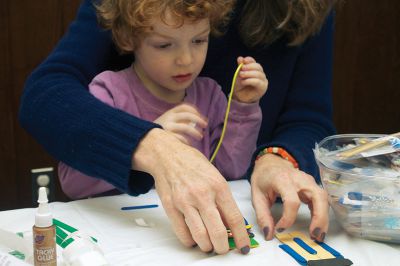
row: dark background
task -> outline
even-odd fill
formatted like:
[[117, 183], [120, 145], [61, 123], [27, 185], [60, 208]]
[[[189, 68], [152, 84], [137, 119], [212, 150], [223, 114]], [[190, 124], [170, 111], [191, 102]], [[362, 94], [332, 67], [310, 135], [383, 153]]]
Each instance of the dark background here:
[[[400, 131], [400, 111], [397, 102], [400, 98], [400, 0], [347, 0], [337, 11], [334, 50], [334, 80], [333, 85], [334, 119], [339, 133], [392, 133]], [[20, 97], [26, 77], [49, 53], [66, 30], [76, 13], [81, 0], [0, 0], [0, 123], [0, 189], [0, 210], [28, 207], [33, 207], [30, 169], [52, 166], [56, 169], [56, 162], [18, 125], [17, 116]], [[67, 200], [56, 179], [56, 199], [60, 201]]]

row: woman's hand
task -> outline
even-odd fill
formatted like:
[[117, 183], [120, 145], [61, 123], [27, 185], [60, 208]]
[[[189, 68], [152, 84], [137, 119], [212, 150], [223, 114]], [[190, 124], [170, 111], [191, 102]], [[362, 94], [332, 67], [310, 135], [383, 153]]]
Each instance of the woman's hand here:
[[255, 59], [251, 57], [238, 57], [237, 62], [239, 64], [243, 63], [236, 81], [235, 88], [233, 95], [233, 99], [245, 103], [250, 103], [257, 102], [265, 93], [268, 87], [268, 81], [261, 65], [255, 61]]
[[172, 133], [157, 128], [151, 130], [140, 142], [134, 154], [132, 163], [135, 169], [147, 172], [154, 177], [156, 189], [177, 236], [184, 245], [190, 247], [197, 244], [203, 252], [213, 251], [219, 254], [223, 254], [229, 252], [228, 238], [226, 230], [226, 226], [231, 229], [235, 238], [235, 242], [241, 253], [246, 254], [250, 251], [250, 244], [243, 218], [234, 200], [226, 181], [219, 172], [207, 159], [204, 155], [197, 150], [179, 141]]
[[[251, 178], [252, 198], [253, 205], [255, 209], [258, 224], [263, 231], [266, 239], [269, 240], [273, 238], [275, 229], [280, 232], [290, 227], [295, 222], [301, 202], [308, 204], [311, 214], [311, 223], [309, 229], [311, 238], [323, 241], [329, 225], [328, 213], [329, 209], [327, 193], [317, 185], [313, 177], [293, 167], [292, 163], [274, 154], [265, 154], [256, 161], [253, 173]], [[275, 202], [277, 197], [281, 197], [283, 204], [283, 215], [275, 225], [270, 211], [271, 207]]]
[[181, 104], [169, 110], [156, 119], [154, 122], [162, 126], [166, 130], [171, 132], [177, 138], [185, 144], [189, 144], [188, 135], [196, 139], [200, 140], [203, 138], [202, 131], [207, 126], [207, 122], [206, 118], [201, 115], [194, 106], [186, 104]]

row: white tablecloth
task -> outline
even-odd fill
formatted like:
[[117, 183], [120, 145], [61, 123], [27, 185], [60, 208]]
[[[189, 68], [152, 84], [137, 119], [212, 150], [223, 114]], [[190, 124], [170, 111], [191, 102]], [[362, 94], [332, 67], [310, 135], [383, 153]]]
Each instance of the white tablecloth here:
[[[107, 259], [111, 265], [270, 265], [298, 266], [298, 263], [277, 246], [281, 243], [276, 239], [265, 242], [262, 233], [256, 223], [254, 211], [251, 204], [250, 187], [247, 181], [229, 182], [234, 196], [243, 215], [254, 227], [255, 238], [261, 245], [257, 248], [252, 249], [248, 255], [241, 255], [236, 249], [225, 255], [205, 254], [197, 248], [186, 248], [182, 246], [174, 234], [155, 190], [139, 197], [131, 197], [127, 195], [113, 196], [82, 200], [67, 203], [53, 202], [51, 206], [54, 217], [96, 238]], [[347, 258], [353, 261], [354, 265], [369, 266], [381, 266], [400, 265], [400, 245], [393, 245], [356, 238], [347, 235], [340, 227], [331, 213], [330, 220], [330, 227], [325, 242]], [[6, 230], [14, 232], [30, 232], [34, 221], [35, 209], [17, 209], [0, 212], [0, 228]], [[301, 231], [308, 234], [309, 214], [307, 206], [301, 206], [295, 226], [289, 230]], [[122, 211], [120, 207], [145, 204], [158, 204], [159, 208], [126, 211]], [[138, 226], [134, 220], [142, 217], [147, 223], [153, 223], [153, 227], [146, 227]], [[280, 204], [273, 211], [277, 217], [282, 209]]]

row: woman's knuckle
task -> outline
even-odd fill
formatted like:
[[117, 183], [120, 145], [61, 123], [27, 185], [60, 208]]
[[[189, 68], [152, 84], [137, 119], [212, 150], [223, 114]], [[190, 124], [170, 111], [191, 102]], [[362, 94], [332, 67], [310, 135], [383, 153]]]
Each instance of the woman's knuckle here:
[[289, 207], [293, 208], [294, 209], [298, 209], [300, 207], [300, 203], [301, 204], [299, 199], [294, 198], [290, 198], [290, 199], [285, 200], [284, 204], [285, 204]]

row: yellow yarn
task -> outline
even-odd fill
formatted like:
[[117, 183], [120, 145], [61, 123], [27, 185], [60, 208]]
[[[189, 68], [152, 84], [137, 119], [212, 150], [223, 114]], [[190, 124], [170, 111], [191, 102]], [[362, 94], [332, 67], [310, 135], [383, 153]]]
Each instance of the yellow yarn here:
[[238, 74], [243, 64], [241, 64], [243, 63], [239, 64], [234, 74], [231, 86], [231, 89], [228, 100], [227, 107], [225, 114], [224, 122], [223, 127], [219, 141], [215, 150], [214, 151], [213, 155], [211, 157], [210, 162], [213, 162], [219, 150], [223, 140], [225, 134], [227, 123], [229, 113], [232, 99], [234, 89], [237, 77]]

